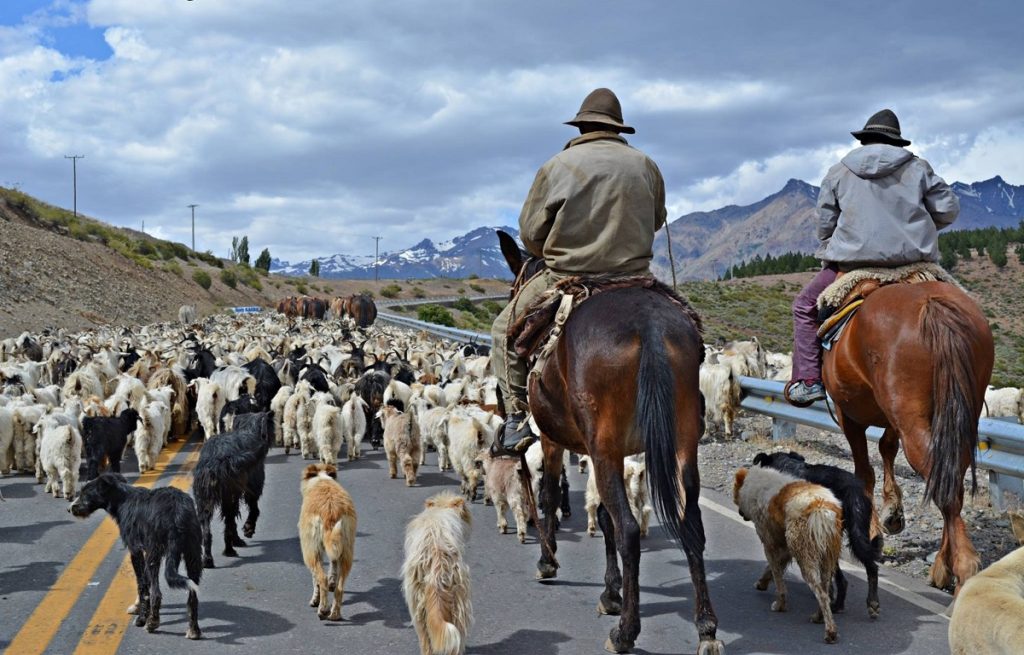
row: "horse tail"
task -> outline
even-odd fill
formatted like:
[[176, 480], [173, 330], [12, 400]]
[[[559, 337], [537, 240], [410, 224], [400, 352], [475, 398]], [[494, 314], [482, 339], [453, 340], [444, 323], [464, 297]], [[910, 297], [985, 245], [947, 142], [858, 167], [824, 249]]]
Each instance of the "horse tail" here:
[[684, 543], [683, 513], [686, 499], [680, 480], [676, 440], [676, 411], [674, 399], [675, 375], [665, 345], [663, 332], [654, 323], [648, 323], [642, 332], [638, 375], [635, 417], [635, 427], [644, 439], [645, 459], [655, 511], [666, 531], [680, 544]]
[[973, 494], [977, 489], [975, 452], [978, 442], [979, 401], [976, 394], [972, 362], [973, 357], [971, 345], [967, 337], [973, 329], [960, 308], [945, 299], [933, 297], [926, 302], [921, 312], [921, 329], [923, 339], [933, 358], [932, 392], [933, 404], [931, 427], [932, 431], [928, 454], [929, 468], [924, 499], [933, 501], [939, 507], [947, 507], [962, 499], [963, 470], [962, 463], [966, 460], [970, 464]]

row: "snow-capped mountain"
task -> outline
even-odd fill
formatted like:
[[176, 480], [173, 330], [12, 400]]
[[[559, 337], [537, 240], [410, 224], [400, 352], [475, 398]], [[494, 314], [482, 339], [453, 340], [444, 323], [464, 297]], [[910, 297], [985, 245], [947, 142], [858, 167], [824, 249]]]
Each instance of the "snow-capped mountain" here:
[[[436, 244], [428, 238], [407, 249], [391, 253], [381, 253], [376, 270], [381, 279], [394, 279], [444, 277], [463, 278], [473, 274], [482, 277], [511, 277], [500, 250], [494, 230], [501, 229], [518, 238], [518, 229], [505, 227], [480, 227], [454, 239]], [[371, 279], [375, 276], [374, 256], [336, 254], [332, 256], [319, 258], [320, 266], [320, 276], [326, 278]], [[306, 275], [310, 269], [311, 259], [294, 264], [272, 259], [270, 272], [287, 275]]]

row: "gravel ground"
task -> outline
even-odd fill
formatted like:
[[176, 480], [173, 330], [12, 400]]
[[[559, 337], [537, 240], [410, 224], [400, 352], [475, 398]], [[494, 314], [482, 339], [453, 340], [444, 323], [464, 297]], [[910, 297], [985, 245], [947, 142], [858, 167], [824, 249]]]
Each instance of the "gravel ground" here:
[[[718, 435], [705, 435], [698, 451], [702, 486], [731, 494], [734, 473], [739, 467], [749, 466], [756, 453], [780, 450], [794, 450], [804, 455], [809, 463], [834, 465], [853, 471], [852, 456], [844, 435], [799, 426], [795, 440], [773, 442], [770, 437], [770, 418], [742, 413], [735, 424], [735, 438], [728, 439]], [[906, 526], [901, 534], [885, 537], [883, 565], [927, 582], [930, 563], [939, 546], [942, 528], [941, 514], [932, 503], [922, 507], [924, 480], [912, 470], [901, 451], [896, 460], [896, 472], [899, 484], [903, 489]], [[967, 496], [962, 514], [984, 567], [1015, 549], [1018, 545], [1011, 531], [1008, 516], [991, 509], [985, 472], [978, 470], [978, 493], [973, 497]], [[876, 474], [876, 508], [881, 506], [882, 468], [877, 446], [869, 443], [869, 451]]]

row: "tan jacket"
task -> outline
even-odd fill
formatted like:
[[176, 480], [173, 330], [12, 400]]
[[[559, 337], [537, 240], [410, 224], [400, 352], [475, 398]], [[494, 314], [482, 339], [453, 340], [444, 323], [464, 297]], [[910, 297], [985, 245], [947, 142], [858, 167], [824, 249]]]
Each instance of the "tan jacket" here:
[[530, 254], [543, 258], [550, 269], [562, 273], [647, 272], [649, 267], [655, 233], [666, 221], [664, 181], [656, 164], [615, 132], [593, 132], [569, 141], [563, 151], [551, 158], [538, 172], [520, 216], [520, 236]]

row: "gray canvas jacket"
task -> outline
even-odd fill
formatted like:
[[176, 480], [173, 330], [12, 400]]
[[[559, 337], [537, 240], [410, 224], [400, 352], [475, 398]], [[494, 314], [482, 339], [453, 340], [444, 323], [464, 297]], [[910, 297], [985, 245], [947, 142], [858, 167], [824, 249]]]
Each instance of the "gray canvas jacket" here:
[[543, 259], [551, 270], [562, 273], [641, 273], [648, 272], [655, 232], [666, 222], [665, 183], [656, 164], [642, 152], [628, 145], [624, 138], [613, 132], [592, 132], [571, 140], [562, 151], [546, 162], [538, 172], [521, 213], [519, 222], [522, 241], [530, 253]]
[[926, 161], [899, 147], [883, 144], [873, 144], [854, 149], [829, 170], [822, 183], [818, 201], [818, 238], [822, 241], [815, 255], [826, 262], [837, 263], [842, 271], [865, 266], [893, 267], [923, 261], [937, 262], [939, 258], [937, 232], [953, 223], [959, 212], [959, 199]]

